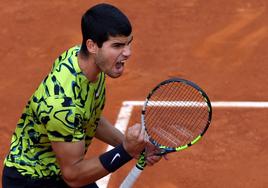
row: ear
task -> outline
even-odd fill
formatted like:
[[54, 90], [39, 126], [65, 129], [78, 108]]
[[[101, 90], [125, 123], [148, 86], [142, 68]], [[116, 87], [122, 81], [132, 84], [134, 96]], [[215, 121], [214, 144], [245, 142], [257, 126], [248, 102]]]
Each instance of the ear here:
[[90, 39], [89, 38], [86, 42], [87, 49], [89, 52], [89, 53], [93, 54], [97, 53], [98, 49], [98, 48], [97, 44]]

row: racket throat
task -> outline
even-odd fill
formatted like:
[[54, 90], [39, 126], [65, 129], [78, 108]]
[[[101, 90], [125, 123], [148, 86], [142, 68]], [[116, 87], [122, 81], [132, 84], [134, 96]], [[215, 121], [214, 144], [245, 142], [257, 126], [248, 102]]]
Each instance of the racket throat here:
[[177, 149], [169, 148], [159, 148], [160, 151], [154, 155], [160, 156], [165, 155], [169, 153], [177, 151], [175, 150]]

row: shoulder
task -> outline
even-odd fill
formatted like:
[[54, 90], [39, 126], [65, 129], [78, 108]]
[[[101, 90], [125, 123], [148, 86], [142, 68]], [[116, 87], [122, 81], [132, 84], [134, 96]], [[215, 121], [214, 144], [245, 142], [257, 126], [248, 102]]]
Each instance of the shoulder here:
[[80, 49], [80, 46], [75, 46], [63, 52], [55, 61], [53, 65], [52, 70], [51, 72], [64, 74], [68, 74], [75, 75], [79, 72], [81, 72], [80, 69], [79, 70], [77, 66], [78, 60], [78, 53]]
[[40, 92], [44, 94], [44, 91], [47, 96], [59, 95], [68, 96], [73, 96], [72, 92], [74, 91], [74, 87], [78, 87], [80, 82], [79, 79], [81, 77], [81, 71], [78, 66], [77, 57], [78, 51], [79, 53], [80, 48], [81, 47], [77, 46], [71, 48], [63, 53], [56, 59], [54, 63], [51, 71], [43, 81], [40, 86]]

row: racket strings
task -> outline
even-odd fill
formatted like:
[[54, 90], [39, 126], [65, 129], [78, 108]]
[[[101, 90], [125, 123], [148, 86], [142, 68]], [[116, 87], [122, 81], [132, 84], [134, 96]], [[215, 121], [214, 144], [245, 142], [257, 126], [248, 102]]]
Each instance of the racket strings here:
[[[175, 137], [181, 139], [177, 139], [176, 145], [174, 146], [177, 146], [186, 141], [184, 140], [190, 135], [188, 131], [186, 129], [182, 129], [182, 126], [177, 126], [183, 122], [178, 122], [173, 120], [177, 120], [180, 118], [176, 118], [182, 114], [184, 113], [182, 113], [184, 110], [184, 106], [179, 102], [178, 106], [181, 106], [181, 108], [172, 107], [166, 109], [166, 113], [170, 113], [174, 117], [168, 118], [165, 119], [167, 120], [165, 124], [166, 125], [171, 125], [166, 127], [169, 132], [173, 133]], [[172, 92], [170, 93], [174, 93], [170, 101], [174, 101], [175, 99], [175, 102], [171, 102], [171, 103], [175, 104], [171, 106], [176, 106], [176, 98], [181, 98], [181, 101], [185, 101], [184, 98], [184, 96], [179, 96], [180, 93], [178, 88], [182, 89], [183, 90], [184, 85], [179, 85], [182, 87], [176, 87], [170, 86], [173, 88], [170, 90], [175, 90], [175, 92], [170, 91]], [[179, 137], [178, 135], [179, 132], [182, 135]], [[185, 117], [181, 116], [182, 119], [185, 119], [183, 118]], [[173, 114], [175, 114], [177, 115], [173, 115]], [[174, 134], [174, 133], [176, 133], [178, 134]]]
[[[147, 106], [148, 107], [153, 107], [153, 111], [151, 113], [150, 111], [151, 115], [150, 117], [156, 117], [154, 121], [156, 121], [158, 116], [156, 116], [154, 115], [160, 113], [161, 109], [161, 105], [168, 105], [168, 102], [169, 101], [165, 101], [163, 100], [170, 97], [167, 97], [167, 95], [173, 92], [168, 93], [170, 92], [165, 92], [166, 90], [165, 88], [161, 88], [161, 90], [157, 90], [158, 92], [153, 94], [152, 100], [151, 98]], [[166, 102], [167, 104], [165, 104]], [[160, 91], [162, 92], [159, 92]]]
[[[154, 120], [155, 119], [151, 118], [151, 121], [154, 121], [153, 125], [154, 124], [156, 123], [158, 125], [154, 129], [156, 133], [154, 137], [161, 143], [165, 143], [165, 145], [173, 146], [177, 146], [181, 141], [177, 136], [173, 134], [174, 130], [171, 130], [175, 128], [172, 126], [162, 126], [165, 125], [172, 124], [172, 118], [167, 117], [163, 117], [163, 115], [168, 114], [174, 114], [173, 110], [176, 103], [172, 102], [176, 97], [178, 90], [176, 89], [175, 91], [176, 86], [172, 86], [177, 83], [173, 83], [168, 85], [168, 87], [162, 88], [161, 87], [161, 92], [159, 95], [155, 96], [152, 102], [152, 114], [150, 117], [159, 117]], [[159, 138], [164, 138], [164, 140], [160, 140]], [[166, 90], [170, 90], [170, 92], [166, 92]], [[165, 107], [167, 106], [172, 106], [169, 108]], [[159, 107], [153, 107], [155, 106], [161, 106]], [[157, 136], [161, 134], [161, 137]], [[160, 104], [164, 102], [164, 104]]]
[[[166, 118], [162, 118], [162, 116], [158, 114], [162, 114], [163, 108], [163, 106], [169, 106], [170, 104], [170, 98], [172, 97], [168, 96], [174, 92], [165, 92], [170, 88], [164, 88], [164, 86], [162, 86], [161, 90], [157, 90], [162, 92], [155, 93], [154, 97], [151, 99], [149, 104], [147, 105], [153, 108], [151, 109], [150, 113], [152, 114], [149, 116], [148, 121], [151, 121], [158, 122], [159, 120], [163, 120], [161, 122], [164, 120], [169, 120]], [[168, 110], [166, 107], [165, 110]], [[169, 100], [165, 100], [165, 99], [169, 99]], [[172, 87], [171, 88], [172, 90]]]
[[[183, 87], [188, 87], [190, 88], [185, 88], [183, 89], [188, 92], [182, 93], [184, 94], [181, 98], [183, 99], [180, 101], [184, 101], [186, 102], [181, 102], [181, 108], [177, 108], [179, 112], [176, 112], [177, 116], [174, 118], [177, 120], [181, 120], [177, 123], [181, 126], [179, 128], [182, 135], [184, 139], [182, 141], [179, 145], [182, 144], [182, 145], [187, 143], [191, 141], [195, 137], [202, 132], [202, 129], [197, 130], [199, 126], [192, 126], [194, 125], [198, 125], [193, 121], [200, 117], [196, 117], [199, 116], [196, 112], [201, 110], [196, 108], [202, 107], [199, 98], [200, 100], [200, 96], [197, 92], [197, 96], [196, 93], [197, 91], [187, 85], [183, 85]], [[190, 108], [192, 113], [187, 113]], [[179, 132], [175, 130], [174, 130], [174, 132]]]
[[[168, 138], [166, 137], [162, 137], [163, 136], [158, 134], [160, 133], [158, 131], [156, 136], [153, 136], [157, 141], [163, 145], [168, 145], [169, 147], [176, 147], [179, 145], [185, 144], [185, 143], [194, 138], [194, 136], [198, 136], [197, 135], [193, 135], [193, 132], [195, 132], [198, 130], [193, 130], [192, 128], [188, 128], [181, 125], [185, 122], [168, 122], [174, 124], [174, 125], [169, 126], [168, 129], [164, 129], [166, 128], [157, 126], [163, 130], [166, 130], [165, 133], [166, 136], [168, 135]], [[167, 139], [173, 139], [173, 144], [174, 145], [170, 146], [170, 144], [165, 143], [161, 140], [158, 138]], [[166, 122], [164, 122], [157, 122], [162, 124]], [[201, 131], [198, 131], [198, 133], [201, 133]], [[177, 138], [181, 138], [180, 140]], [[171, 118], [173, 118], [174, 117], [169, 117]], [[164, 117], [167, 118], [169, 118], [168, 117]], [[179, 133], [176, 132], [180, 131], [179, 132]], [[171, 134], [168, 134], [169, 132]], [[173, 134], [176, 133], [176, 135]], [[163, 131], [162, 132], [163, 134]]]
[[207, 106], [203, 96], [196, 90], [190, 86], [175, 82], [176, 83], [167, 84], [159, 88], [151, 97], [146, 107], [145, 122], [147, 130], [153, 139], [161, 145], [165, 145], [169, 147], [177, 147], [186, 144], [201, 133], [204, 129], [205, 122], [207, 119]]
[[[170, 121], [168, 123], [167, 121], [173, 118], [164, 117], [163, 118], [161, 114], [173, 114], [169, 112], [171, 111], [169, 110], [173, 111], [172, 108], [169, 108], [163, 107], [164, 105], [161, 105], [162, 102], [163, 104], [163, 99], [169, 99], [164, 102], [166, 103], [165, 106], [168, 106], [174, 106], [171, 101], [173, 100], [172, 95], [171, 97], [170, 94], [174, 94], [174, 91], [173, 90], [177, 87], [173, 87], [173, 82], [172, 85], [170, 84], [171, 87], [168, 87], [164, 89], [163, 86], [161, 89], [162, 93], [158, 95], [156, 95], [155, 94], [154, 99], [151, 99], [152, 103], [152, 115], [149, 117], [159, 117], [152, 120], [154, 121], [158, 124], [158, 131], [156, 131], [156, 134], [166, 135], [164, 137], [162, 136], [166, 140], [171, 141], [173, 144], [178, 145], [178, 143], [182, 141], [178, 140], [177, 141], [177, 137], [174, 137], [173, 134], [170, 134], [172, 130], [170, 129], [175, 128], [171, 126], [167, 127], [162, 126], [165, 125], [172, 123]], [[166, 94], [163, 98], [163, 93], [165, 94], [169, 93], [168, 94], [170, 95], [168, 96]], [[159, 126], [161, 126], [160, 128], [161, 132], [159, 132]], [[167, 91], [165, 90], [170, 90], [170, 92], [165, 92]], [[159, 143], [159, 139], [158, 138], [154, 138], [157, 139]], [[162, 107], [156, 107], [159, 105]], [[159, 119], [163, 121], [161, 121], [159, 123]], [[173, 96], [174, 96], [177, 94], [175, 93]], [[157, 104], [157, 103], [161, 103], [160, 104]], [[177, 90], [175, 91], [176, 93], [177, 91]], [[152, 119], [152, 118], [150, 119], [151, 121]]]
[[[160, 95], [156, 95], [153, 100], [152, 98], [151, 100], [153, 104], [152, 110], [154, 113], [149, 117], [159, 117], [154, 120], [154, 121], [158, 123], [158, 124], [161, 123], [161, 126], [164, 128], [161, 130], [165, 130], [165, 134], [167, 135], [167, 133], [171, 132], [174, 127], [172, 126], [165, 127], [164, 125], [167, 125], [173, 123], [169, 120], [171, 120], [174, 118], [163, 117], [160, 115], [155, 115], [159, 113], [164, 114], [174, 114], [169, 111], [173, 111], [173, 108], [162, 107], [160, 104], [161, 107], [159, 108], [154, 108], [154, 106], [158, 106], [157, 102], [158, 103], [161, 103], [163, 99], [169, 99], [167, 100], [166, 101], [166, 106], [173, 106], [177, 105], [172, 102], [175, 95], [175, 99], [178, 91], [178, 89], [175, 90], [174, 88], [180, 88], [172, 86], [176, 83], [171, 83], [173, 84], [169, 84], [169, 87], [165, 87], [165, 89], [162, 85], [161, 91], [163, 92]], [[171, 138], [173, 134], [169, 134], [169, 137], [164, 137], [163, 138], [170, 140], [169, 138], [170, 136]], [[179, 145], [177, 143], [182, 141], [178, 140], [175, 144], [175, 145]], [[169, 93], [168, 97], [166, 94], [164, 98], [163, 95], [163, 93], [165, 94]], [[159, 121], [159, 119], [165, 120], [160, 122]], [[165, 90], [170, 90], [170, 92], [165, 92], [167, 91]], [[172, 95], [173, 93], [173, 97], [169, 95]], [[156, 110], [157, 109], [159, 110]], [[152, 121], [152, 118], [151, 119]], [[159, 125], [158, 126], [159, 128]], [[174, 141], [174, 138], [173, 139]]]
[[[193, 134], [190, 137], [186, 138], [185, 139], [183, 144], [185, 144], [192, 140], [193, 138], [197, 136], [204, 130], [204, 126], [205, 124], [200, 123], [202, 118], [205, 117], [206, 119], [208, 118], [204, 116], [206, 114], [202, 112], [207, 112], [205, 102], [203, 102], [203, 98], [202, 95], [192, 88], [191, 87], [192, 92], [189, 91], [188, 93], [192, 93], [193, 94], [189, 95], [190, 100], [188, 100], [182, 109], [182, 114], [185, 114], [180, 118], [183, 119], [179, 122], [183, 122], [188, 127], [184, 128], [188, 130]], [[187, 92], [185, 95], [187, 99]], [[190, 112], [188, 111], [191, 110]]]
[[[202, 115], [207, 121], [207, 116], [205, 115], [208, 115], [207, 106], [205, 102], [204, 101], [204, 97], [196, 90], [192, 88], [189, 88], [192, 90], [188, 90], [191, 95], [189, 95], [191, 99], [188, 103], [190, 103], [191, 104], [186, 104], [185, 107], [190, 106], [196, 107], [195, 108], [195, 110], [192, 110], [192, 113], [194, 113], [194, 116], [188, 116], [189, 119], [190, 117], [189, 124], [193, 126], [191, 126], [188, 128], [194, 132], [198, 133], [198, 134], [202, 132], [204, 128], [204, 127], [202, 126], [206, 124], [201, 124], [202, 125], [200, 129], [200, 124], [201, 123], [197, 123], [198, 120], [202, 121]], [[187, 121], [186, 118], [185, 121]], [[198, 131], [195, 130], [199, 129], [198, 130]], [[187, 98], [187, 95], [186, 96]], [[196, 118], [193, 118], [194, 117]], [[199, 126], [196, 126], [197, 125]]]

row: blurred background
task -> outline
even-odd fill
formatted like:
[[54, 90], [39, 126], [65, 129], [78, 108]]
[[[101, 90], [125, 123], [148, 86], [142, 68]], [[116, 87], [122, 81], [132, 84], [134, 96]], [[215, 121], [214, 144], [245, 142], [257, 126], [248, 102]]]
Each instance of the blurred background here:
[[[158, 82], [171, 77], [180, 77], [194, 81], [206, 91], [212, 101], [268, 101], [268, 10], [268, 2], [264, 0], [161, 0], [110, 0], [104, 2], [113, 4], [122, 10], [132, 22], [134, 39], [132, 43], [132, 56], [126, 65], [125, 75], [117, 79], [107, 78], [107, 100], [104, 113], [114, 124], [123, 101], [143, 100], [147, 94]], [[0, 7], [0, 41], [1, 47], [0, 54], [1, 60], [0, 73], [0, 125], [1, 129], [0, 144], [1, 172], [4, 158], [7, 153], [12, 133], [24, 107], [32, 93], [50, 70], [54, 61], [62, 52], [75, 45], [81, 43], [80, 19], [83, 13], [90, 7], [104, 1], [69, 0], [71, 1], [57, 0], [48, 1], [42, 0], [1, 0]], [[146, 169], [134, 186], [139, 188], [160, 187], [173, 188], [177, 187], [196, 188], [205, 187], [222, 188], [226, 187], [231, 188], [264, 187], [268, 186], [268, 152], [267, 148], [268, 140], [268, 108], [213, 108], [213, 119], [211, 127], [203, 140], [193, 148], [174, 154], [170, 154], [168, 161], [163, 160], [154, 166]], [[114, 188], [118, 186], [136, 161], [132, 161], [111, 176], [108, 187]], [[88, 152], [87, 157], [96, 156], [105, 151], [106, 145], [95, 140]], [[140, 107], [135, 107], [131, 117], [129, 125], [140, 121]]]

